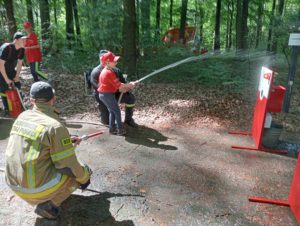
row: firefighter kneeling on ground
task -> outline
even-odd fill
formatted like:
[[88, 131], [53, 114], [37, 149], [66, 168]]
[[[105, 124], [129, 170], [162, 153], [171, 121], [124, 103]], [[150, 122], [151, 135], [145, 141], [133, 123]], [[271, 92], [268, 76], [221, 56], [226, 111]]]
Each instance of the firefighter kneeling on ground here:
[[[108, 125], [109, 123], [109, 112], [107, 108], [103, 102], [99, 99], [99, 94], [97, 90], [99, 87], [99, 77], [104, 67], [101, 63], [101, 59], [103, 55], [109, 52], [108, 50], [100, 50], [99, 55], [100, 64], [92, 70], [90, 77], [90, 81], [92, 86], [94, 90], [94, 95], [98, 105], [98, 108], [100, 112], [100, 120], [102, 124]], [[127, 92], [122, 94], [121, 103], [125, 103], [125, 119], [124, 123], [134, 128], [138, 128], [138, 124], [134, 121], [133, 117], [133, 113], [135, 105], [135, 97], [131, 92]], [[112, 69], [115, 73], [117, 76], [118, 80], [122, 83], [126, 83], [126, 79], [124, 77], [122, 71], [118, 68], [116, 67]], [[118, 100], [121, 94], [122, 93], [118, 92], [116, 94], [116, 99]]]
[[77, 137], [71, 137], [67, 129], [59, 120], [53, 106], [56, 99], [53, 88], [46, 82], [36, 82], [31, 86], [30, 93], [31, 101], [34, 106], [32, 110], [28, 110], [20, 114], [13, 125], [6, 151], [6, 181], [9, 187], [19, 196], [31, 205], [37, 205], [35, 213], [43, 217], [50, 219], [55, 219], [59, 215], [61, 203], [69, 197], [77, 188], [86, 189], [90, 182], [91, 171], [89, 167], [81, 165], [78, 161], [75, 152], [75, 144], [79, 144], [81, 140]]

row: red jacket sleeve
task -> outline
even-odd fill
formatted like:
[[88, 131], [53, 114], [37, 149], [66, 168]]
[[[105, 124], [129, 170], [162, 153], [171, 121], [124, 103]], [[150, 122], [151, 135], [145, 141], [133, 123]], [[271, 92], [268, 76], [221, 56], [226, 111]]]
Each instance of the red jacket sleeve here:
[[112, 86], [116, 89], [120, 89], [119, 88], [121, 84], [121, 83], [114, 72], [112, 71], [110, 71], [111, 75], [110, 74], [111, 82]]

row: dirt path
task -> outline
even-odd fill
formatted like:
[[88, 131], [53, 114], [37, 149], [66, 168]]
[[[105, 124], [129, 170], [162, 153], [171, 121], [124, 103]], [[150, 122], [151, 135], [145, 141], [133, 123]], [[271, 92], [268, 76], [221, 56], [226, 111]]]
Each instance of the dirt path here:
[[[72, 133], [81, 135], [93, 132], [100, 129], [106, 132], [102, 137], [82, 143], [77, 149], [77, 155], [93, 169], [92, 184], [90, 188], [101, 192], [101, 194], [90, 192], [77, 192], [63, 204], [62, 216], [56, 221], [50, 221], [39, 218], [33, 213], [33, 208], [14, 195], [4, 183], [3, 175], [0, 171], [0, 225], [109, 225], [228, 225], [297, 225], [289, 208], [249, 203], [246, 197], [253, 195], [283, 199], [287, 197], [296, 161], [295, 159], [276, 155], [247, 151], [232, 150], [229, 146], [235, 143], [248, 144], [252, 142], [243, 138], [228, 136], [225, 129], [211, 129], [203, 127], [187, 127], [175, 126], [171, 128], [152, 128], [149, 124], [136, 130], [130, 130], [127, 138], [108, 135], [106, 127], [73, 123], [68, 125]], [[0, 142], [0, 168], [4, 167], [4, 152], [10, 125], [8, 121], [0, 121], [1, 132], [2, 136]]]
[[[129, 130], [127, 138], [108, 135], [106, 127], [79, 123], [68, 123], [71, 133], [80, 135], [90, 133], [100, 129], [106, 132], [102, 137], [85, 142], [77, 148], [77, 155], [94, 170], [91, 188], [101, 193], [76, 191], [64, 204], [61, 217], [56, 221], [50, 221], [39, 218], [33, 213], [33, 208], [12, 193], [5, 184], [3, 172], [0, 172], [0, 225], [48, 225], [109, 225], [184, 225], [297, 225], [289, 208], [250, 203], [246, 200], [249, 195], [254, 195], [280, 199], [287, 199], [296, 161], [294, 158], [249, 151], [233, 150], [229, 147], [234, 144], [248, 145], [252, 142], [244, 138], [227, 135], [227, 130], [239, 127], [245, 129], [250, 126], [253, 99], [246, 92], [244, 96], [228, 93], [224, 94], [223, 90], [210, 90], [194, 85], [185, 86], [181, 84], [145, 84], [135, 91], [137, 98], [137, 108], [135, 116], [139, 124], [144, 125], [137, 130]], [[58, 107], [62, 109], [62, 116], [69, 121], [87, 121], [98, 123], [98, 115], [93, 97], [84, 96], [83, 81], [81, 75], [75, 75], [66, 87], [65, 81], [70, 75], [52, 75], [52, 81], [58, 97]], [[12, 121], [0, 120], [0, 169], [4, 169], [4, 154]], [[24, 93], [28, 93], [31, 82], [30, 76], [25, 69], [22, 76]], [[292, 114], [297, 114], [297, 108], [293, 108]]]

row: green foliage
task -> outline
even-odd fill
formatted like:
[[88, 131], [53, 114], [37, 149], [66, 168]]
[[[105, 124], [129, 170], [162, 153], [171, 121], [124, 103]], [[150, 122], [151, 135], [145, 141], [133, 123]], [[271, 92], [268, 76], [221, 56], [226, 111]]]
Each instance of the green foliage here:
[[[48, 55], [44, 56], [44, 64], [57, 70], [65, 70], [75, 72], [80, 72], [99, 63], [97, 52], [101, 49], [109, 49], [119, 54], [123, 53], [123, 24], [123, 9], [122, 0], [105, 0], [101, 1], [91, 0], [77, 0], [81, 32], [81, 36], [77, 36], [70, 49], [66, 41], [65, 0], [49, 0], [51, 25], [49, 29], [52, 35], [50, 40], [40, 41], [43, 48], [49, 48]], [[146, 0], [136, 0], [138, 7], [137, 18], [139, 34], [139, 46], [147, 47], [143, 50], [145, 57], [140, 56], [138, 64], [138, 74], [141, 75], [191, 55], [189, 46], [166, 49], [160, 40], [154, 40], [156, 20], [156, 1]], [[166, 72], [166, 76], [160, 76], [156, 78], [168, 81], [179, 81], [183, 78], [189, 78], [190, 81], [208, 84], [215, 84], [227, 86], [239, 86], [243, 83], [239, 77], [235, 77], [236, 64], [235, 59], [230, 58], [228, 63], [226, 59], [209, 59], [204, 61], [191, 63]], [[188, 2], [187, 23], [191, 26], [197, 26], [196, 34], [200, 35], [200, 25], [203, 24], [203, 39], [201, 45], [211, 49], [213, 45], [215, 17], [215, 8], [216, 0], [197, 0]], [[275, 16], [274, 36], [273, 41], [277, 41], [277, 50], [280, 54], [284, 51], [288, 58], [290, 52], [287, 43], [289, 33], [295, 30], [299, 11], [299, 0], [285, 0], [283, 19]], [[248, 32], [248, 39], [251, 49], [255, 46], [258, 15], [257, 8], [261, 0], [254, 0], [249, 2]], [[270, 24], [272, 1], [265, 1], [262, 19], [262, 35], [259, 45], [259, 50], [266, 50], [268, 31]], [[149, 29], [150, 39], [146, 43], [142, 43], [141, 26], [143, 19], [141, 15], [141, 1], [147, 1], [151, 2], [150, 15], [150, 25]], [[226, 34], [228, 17], [228, 5], [232, 0], [222, 0], [221, 19], [221, 49], [225, 49]], [[26, 1], [18, 0], [14, 1], [14, 11], [18, 29], [22, 31], [22, 22], [27, 20]], [[162, 37], [169, 28], [170, 0], [161, 1], [161, 18], [160, 31]], [[41, 38], [39, 0], [32, 0], [35, 26], [35, 30]], [[8, 31], [5, 19], [5, 10], [3, 4], [0, 4], [0, 24], [3, 29], [0, 30], [0, 39], [7, 39]], [[173, 27], [179, 27], [180, 21], [181, 0], [174, 0], [173, 9]], [[235, 26], [236, 8], [234, 11], [232, 29], [232, 36], [233, 50], [235, 43]], [[200, 20], [200, 8], [204, 13], [204, 20]], [[83, 45], [78, 44], [79, 37]], [[234, 0], [234, 9], [236, 3]]]

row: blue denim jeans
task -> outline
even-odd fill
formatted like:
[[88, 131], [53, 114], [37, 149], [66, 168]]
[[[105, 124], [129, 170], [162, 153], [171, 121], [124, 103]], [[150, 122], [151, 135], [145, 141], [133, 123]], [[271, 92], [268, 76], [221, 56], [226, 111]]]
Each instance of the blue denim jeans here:
[[115, 126], [115, 121], [117, 124], [117, 128], [119, 129], [123, 128], [121, 117], [121, 112], [118, 104], [114, 93], [109, 93], [105, 92], [101, 93], [100, 91], [99, 95], [99, 99], [104, 103], [107, 108], [109, 112], [109, 126], [110, 128], [114, 128]]

